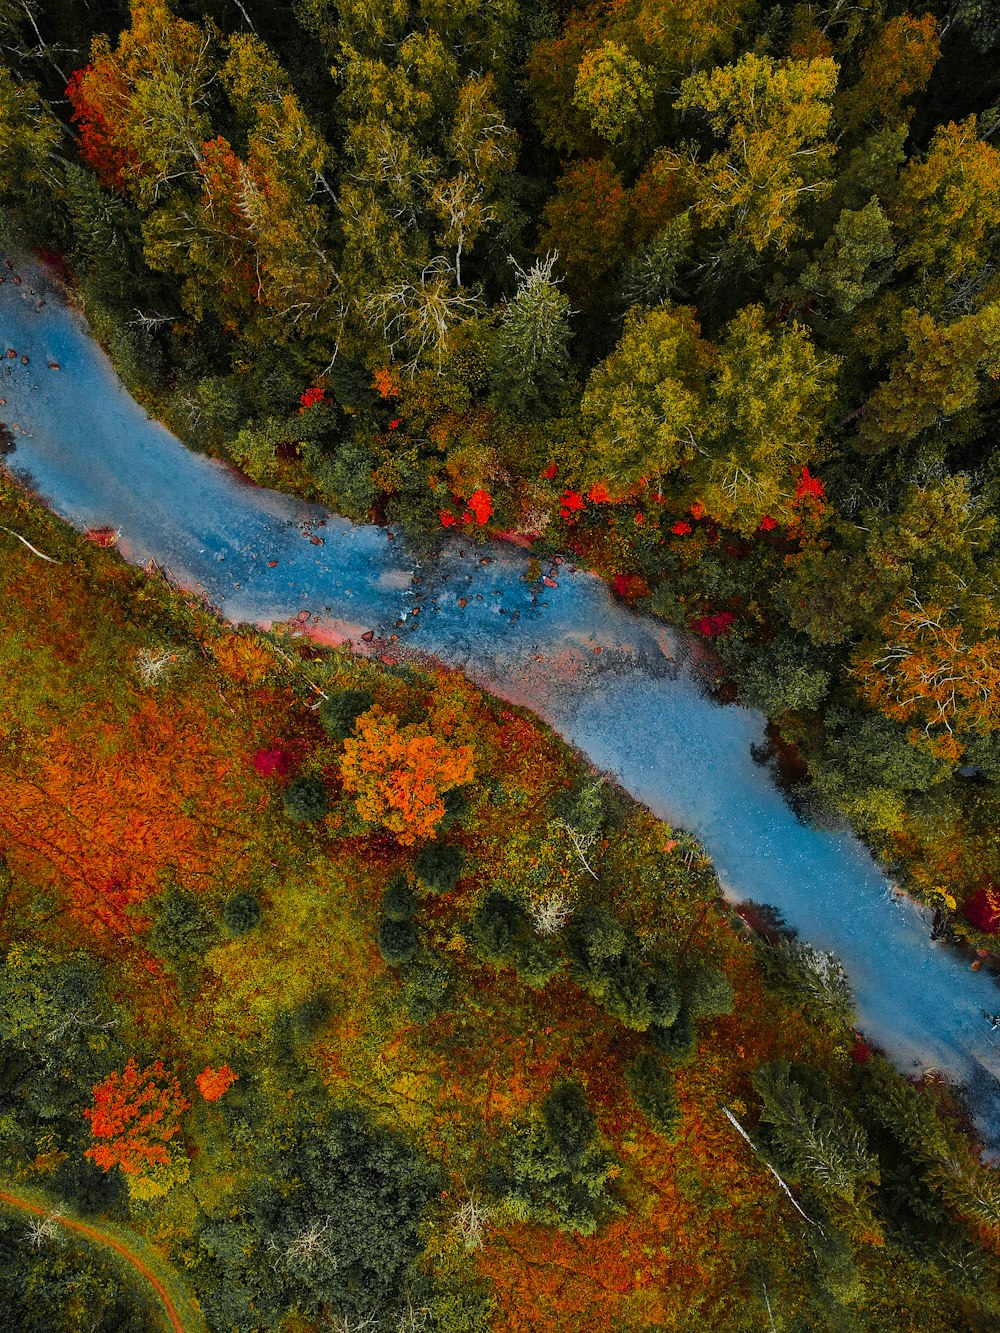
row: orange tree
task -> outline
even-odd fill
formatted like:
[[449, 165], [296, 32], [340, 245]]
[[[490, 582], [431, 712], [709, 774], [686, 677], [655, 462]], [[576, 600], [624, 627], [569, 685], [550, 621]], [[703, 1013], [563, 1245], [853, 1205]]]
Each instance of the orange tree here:
[[376, 706], [359, 718], [354, 735], [345, 741], [341, 772], [344, 789], [355, 797], [356, 810], [364, 820], [379, 823], [397, 835], [400, 842], [409, 846], [432, 835], [445, 812], [442, 796], [448, 791], [470, 781], [474, 774], [474, 751], [469, 744], [448, 744], [423, 724], [400, 725], [396, 716]]
[[171, 1165], [171, 1154], [165, 1145], [179, 1132], [181, 1115], [191, 1105], [183, 1095], [177, 1078], [169, 1073], [160, 1060], [140, 1071], [131, 1057], [121, 1075], [115, 1071], [93, 1089], [94, 1105], [83, 1112], [91, 1127], [91, 1132], [97, 1144], [84, 1153], [106, 1172], [116, 1165], [127, 1175], [140, 1175], [153, 1167]]
[[923, 604], [914, 595], [909, 603], [884, 621], [881, 627], [887, 639], [885, 649], [870, 656], [863, 651], [856, 656], [854, 669], [866, 700], [890, 717], [924, 723], [923, 734], [935, 743], [940, 753], [956, 759], [963, 753], [959, 737], [971, 730], [985, 735], [1000, 726], [1000, 653], [995, 635], [970, 636], [963, 625], [939, 605]]

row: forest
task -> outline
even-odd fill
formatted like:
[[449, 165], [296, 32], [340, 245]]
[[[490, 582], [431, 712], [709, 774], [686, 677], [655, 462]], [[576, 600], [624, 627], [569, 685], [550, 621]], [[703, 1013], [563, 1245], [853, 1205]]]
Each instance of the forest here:
[[[935, 933], [989, 966], [1000, 925], [1000, 447], [1000, 11], [991, 0], [758, 3], [754, 0], [207, 0], [0, 0], [0, 235], [54, 265], [132, 394], [192, 448], [354, 520], [395, 525], [414, 551], [497, 538], [598, 571], [617, 599], [688, 634], [720, 699], [758, 707], [802, 818], [855, 831], [934, 918]], [[999, 1320], [1000, 1185], [982, 1160], [961, 1094], [932, 1077], [908, 1081], [856, 1032], [843, 970], [778, 924], [748, 933], [697, 840], [656, 820], [534, 719], [442, 669], [366, 660], [283, 633], [227, 627], [203, 604], [87, 542], [6, 479], [0, 483], [0, 1191], [44, 1206], [42, 1223], [0, 1210], [0, 1301], [19, 1330], [158, 1330], [164, 1311], [116, 1255], [59, 1225], [89, 1218], [157, 1254], [211, 1333], [387, 1333], [990, 1330]]]

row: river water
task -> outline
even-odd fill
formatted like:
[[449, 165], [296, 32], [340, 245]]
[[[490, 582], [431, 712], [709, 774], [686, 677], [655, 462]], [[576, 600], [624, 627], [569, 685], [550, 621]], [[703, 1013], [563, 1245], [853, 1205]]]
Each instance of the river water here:
[[306, 616], [313, 631], [348, 638], [359, 651], [432, 654], [504, 698], [527, 705], [659, 816], [699, 836], [713, 859], [727, 897], [769, 903], [810, 943], [841, 958], [853, 988], [859, 1027], [907, 1073], [932, 1067], [964, 1083], [984, 1140], [1000, 1148], [1000, 1042], [983, 1015], [1000, 1009], [1000, 994], [989, 977], [930, 939], [926, 914], [897, 892], [855, 837], [802, 823], [750, 751], [764, 740], [764, 718], [755, 711], [712, 703], [682, 663], [681, 643], [667, 628], [615, 604], [599, 579], [564, 563], [548, 571], [555, 586], [525, 582], [526, 556], [507, 547], [481, 546], [456, 535], [437, 559], [420, 568], [399, 538], [375, 526], [354, 525], [310, 504], [249, 484], [221, 464], [191, 452], [133, 401], [78, 315], [39, 268], [0, 269], [0, 415], [14, 438], [6, 467], [77, 528], [113, 527], [127, 560], [160, 563], [185, 587], [201, 591], [230, 621], [266, 625]]

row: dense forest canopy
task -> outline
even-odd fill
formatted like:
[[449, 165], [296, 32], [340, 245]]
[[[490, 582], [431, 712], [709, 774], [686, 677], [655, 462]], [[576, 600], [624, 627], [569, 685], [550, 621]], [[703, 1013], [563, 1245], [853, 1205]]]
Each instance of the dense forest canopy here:
[[[189, 444], [359, 520], [391, 521], [428, 548], [449, 528], [565, 552], [607, 576], [617, 596], [701, 638], [717, 685], [767, 713], [804, 815], [849, 820], [954, 937], [985, 951], [1000, 928], [1000, 546], [1000, 10], [993, 1], [764, 3], [747, 0], [305, 0], [0, 1], [0, 194], [9, 230], [63, 262], [77, 299], [131, 390]], [[851, 1036], [842, 975], [804, 944], [741, 939], [699, 851], [590, 778], [539, 728], [455, 682], [328, 657], [316, 662], [258, 635], [234, 634], [70, 536], [3, 484], [4, 515], [69, 565], [50, 570], [3, 537], [4, 843], [0, 1138], [18, 1179], [157, 1238], [192, 1283], [213, 1330], [725, 1330], [984, 1329], [996, 1326], [1000, 1203], [945, 1091], [913, 1088]], [[132, 1292], [93, 1253], [18, 1247], [13, 1225], [0, 1232], [1, 1289], [27, 1327], [142, 1325]], [[792, 1210], [765, 1164], [789, 1182], [808, 1219]], [[743, 1146], [719, 1103], [754, 1139]]]

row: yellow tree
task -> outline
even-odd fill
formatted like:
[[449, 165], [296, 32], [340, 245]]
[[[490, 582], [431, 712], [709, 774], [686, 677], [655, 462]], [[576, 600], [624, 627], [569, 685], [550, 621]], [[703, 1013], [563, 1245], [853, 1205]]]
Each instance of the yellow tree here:
[[448, 743], [423, 724], [400, 725], [397, 716], [377, 706], [358, 718], [353, 735], [345, 741], [340, 773], [345, 791], [354, 796], [357, 813], [367, 821], [378, 823], [395, 834], [403, 845], [411, 845], [432, 836], [446, 811], [442, 798], [447, 791], [471, 781], [476, 768], [472, 745]]
[[423, 363], [443, 364], [453, 329], [480, 309], [476, 291], [463, 286], [463, 263], [486, 226], [502, 213], [500, 181], [513, 162], [516, 139], [498, 108], [491, 75], [474, 74], [462, 82], [457, 57], [434, 29], [411, 33], [397, 46], [395, 64], [384, 51], [376, 58], [345, 44], [338, 70], [343, 89], [338, 105], [346, 120], [344, 175], [338, 194], [343, 238], [343, 290], [366, 326], [366, 354], [374, 338], [382, 344], [384, 355], [414, 373]]
[[838, 360], [818, 354], [807, 331], [796, 323], [772, 324], [761, 306], [748, 306], [730, 322], [719, 350], [719, 366], [704, 435], [705, 445], [693, 469], [707, 510], [723, 523], [750, 535], [765, 516], [781, 524], [794, 519], [795, 486], [803, 467], [817, 458], [825, 414], [831, 401]]
[[59, 143], [60, 133], [59, 126], [40, 99], [37, 88], [32, 82], [16, 82], [5, 67], [0, 66], [0, 191], [7, 200], [22, 198], [35, 189], [49, 187], [53, 182], [51, 160]]
[[593, 130], [613, 145], [621, 140], [653, 110], [653, 88], [640, 62], [618, 43], [607, 42], [585, 56], [578, 69], [573, 99], [574, 105], [586, 115]]
[[818, 354], [806, 330], [793, 323], [771, 326], [761, 306], [746, 307], [731, 321], [718, 348], [702, 339], [691, 308], [662, 306], [647, 312], [632, 309], [618, 347], [593, 373], [583, 400], [583, 414], [592, 434], [588, 480], [602, 480], [621, 492], [644, 478], [678, 476], [686, 504], [698, 499], [714, 518], [750, 536], [766, 515], [776, 522], [790, 522], [795, 516], [796, 482], [803, 466], [816, 459], [824, 414], [830, 400], [837, 360]]
[[176, 196], [171, 206], [159, 210], [146, 223], [146, 257], [154, 267], [175, 269], [185, 275], [184, 305], [199, 318], [205, 305], [213, 308], [231, 325], [249, 319], [261, 343], [286, 342], [292, 332], [323, 323], [338, 279], [324, 248], [326, 214], [316, 199], [329, 190], [324, 173], [328, 146], [306, 118], [280, 65], [264, 44], [252, 35], [239, 35], [230, 40], [226, 62], [218, 72], [246, 136], [246, 152], [240, 157], [222, 135], [201, 145], [197, 167], [200, 197]]
[[717, 63], [731, 54], [735, 37], [756, 6], [753, 0], [618, 0], [614, 7], [618, 17], [613, 29], [615, 35], [623, 34], [634, 54], [655, 67], [672, 82], [682, 73]]
[[[247, 334], [268, 346], [322, 320], [328, 314], [338, 279], [323, 249], [327, 218], [317, 199], [331, 192], [324, 173], [328, 148], [304, 114], [277, 59], [255, 35], [236, 35], [225, 44], [210, 22], [200, 26], [174, 17], [163, 0], [132, 0], [131, 27], [122, 32], [114, 49], [105, 36], [94, 39], [89, 66], [75, 73], [67, 90], [79, 128], [81, 155], [106, 185], [130, 195], [142, 211], [145, 257], [152, 268], [181, 275], [184, 308], [197, 320], [211, 309], [227, 327], [247, 326]], [[246, 148], [238, 154], [225, 136], [214, 134], [210, 110], [219, 90], [227, 93]]]
[[762, 253], [771, 243], [784, 246], [798, 233], [797, 211], [803, 199], [829, 193], [828, 165], [835, 149], [826, 138], [832, 114], [831, 101], [837, 82], [838, 66], [828, 57], [779, 63], [768, 57], [749, 53], [731, 65], [697, 73], [683, 82], [677, 105], [681, 111], [702, 112], [713, 134], [723, 142], [704, 162], [694, 155], [687, 167], [697, 198], [696, 211], [706, 226], [727, 228], [735, 239]]
[[107, 183], [125, 189], [143, 208], [150, 208], [185, 182], [194, 183], [204, 141], [210, 137], [209, 98], [217, 73], [216, 30], [175, 18], [164, 0], [131, 0], [131, 26], [123, 31], [114, 49], [104, 34], [93, 39], [90, 64], [72, 77], [68, 91], [81, 129], [81, 153]]
[[970, 116], [964, 122], [944, 124], [935, 132], [925, 158], [910, 160], [900, 177], [898, 191], [889, 211], [900, 243], [899, 266], [914, 265], [922, 277], [934, 274], [939, 283], [982, 267], [991, 257], [1000, 223], [1000, 151], [979, 138], [976, 116]]
[[634, 307], [627, 316], [624, 334], [614, 352], [593, 372], [583, 400], [583, 415], [592, 432], [593, 446], [588, 455], [591, 481], [604, 480], [614, 489], [625, 490], [644, 477], [669, 475], [696, 457], [704, 413], [708, 372], [714, 360], [714, 350], [701, 336], [692, 308], [662, 306], [649, 312]]
[[912, 119], [913, 109], [905, 104], [925, 88], [940, 54], [940, 41], [937, 22], [933, 15], [926, 14], [918, 19], [908, 14], [892, 18], [866, 48], [860, 58], [861, 76], [853, 88], [838, 99], [837, 120], [854, 127], [907, 124]]

